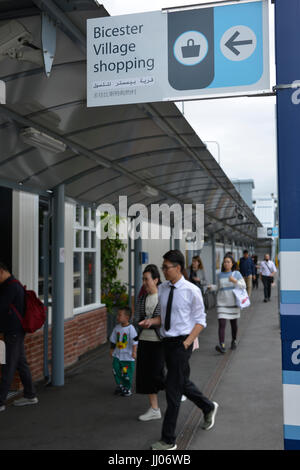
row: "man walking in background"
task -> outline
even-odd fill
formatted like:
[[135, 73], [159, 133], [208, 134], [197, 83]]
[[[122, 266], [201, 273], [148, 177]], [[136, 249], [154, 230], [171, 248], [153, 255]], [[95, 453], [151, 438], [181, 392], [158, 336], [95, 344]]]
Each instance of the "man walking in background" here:
[[161, 307], [161, 317], [157, 317], [141, 322], [140, 325], [147, 328], [161, 324], [161, 334], [163, 338], [163, 346], [167, 368], [166, 389], [167, 408], [164, 418], [162, 429], [161, 440], [152, 445], [152, 450], [172, 450], [177, 449], [175, 432], [178, 415], [183, 394], [202, 410], [204, 415], [203, 429], [208, 430], [213, 427], [219, 404], [208, 399], [189, 379], [190, 371], [189, 360], [191, 356], [194, 341], [206, 326], [206, 317], [201, 292], [199, 288], [184, 278], [183, 273], [185, 261], [184, 256], [179, 250], [171, 250], [163, 256], [164, 260], [162, 269], [167, 280], [158, 286], [158, 294]]
[[264, 302], [266, 302], [270, 301], [271, 293], [271, 285], [273, 284], [274, 280], [274, 276], [277, 271], [277, 270], [274, 263], [270, 260], [270, 256], [269, 254], [265, 254], [264, 261], [261, 262], [260, 270], [260, 274], [264, 287]]
[[245, 281], [248, 294], [249, 298], [250, 298], [252, 291], [252, 280], [256, 280], [255, 271], [255, 266], [251, 257], [249, 257], [249, 254], [247, 250], [243, 250], [243, 257], [240, 258], [239, 269]]

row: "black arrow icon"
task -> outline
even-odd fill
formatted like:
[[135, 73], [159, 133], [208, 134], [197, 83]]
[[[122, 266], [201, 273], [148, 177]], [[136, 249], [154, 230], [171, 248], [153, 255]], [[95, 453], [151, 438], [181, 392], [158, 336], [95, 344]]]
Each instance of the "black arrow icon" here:
[[236, 39], [240, 34], [239, 30], [238, 32], [237, 30], [232, 36], [225, 44], [225, 46], [229, 48], [229, 50], [235, 54], [237, 57], [240, 53], [240, 51], [236, 48], [237, 46], [248, 45], [252, 44], [254, 42], [251, 40], [235, 41]]

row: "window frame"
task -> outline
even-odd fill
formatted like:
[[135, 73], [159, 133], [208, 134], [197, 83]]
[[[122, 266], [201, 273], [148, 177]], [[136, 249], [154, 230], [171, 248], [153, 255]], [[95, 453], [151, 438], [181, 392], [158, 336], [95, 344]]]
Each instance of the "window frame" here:
[[[73, 258], [75, 253], [80, 253], [81, 257], [80, 268], [80, 306], [73, 309], [74, 315], [90, 311], [105, 306], [105, 305], [101, 303], [101, 279], [100, 270], [101, 266], [100, 253], [101, 246], [99, 238], [95, 234], [95, 247], [91, 248], [92, 240], [92, 232], [96, 232], [98, 217], [95, 212], [95, 219], [93, 223], [91, 215], [94, 209], [78, 203], [74, 205], [73, 228]], [[95, 302], [90, 304], [84, 304], [84, 257], [85, 253], [95, 253], [96, 255], [95, 269], [96, 269], [94, 284], [95, 296]], [[76, 247], [76, 234], [79, 229], [81, 232], [81, 247]], [[85, 231], [88, 231], [88, 247], [84, 247], [84, 235]], [[84, 225], [84, 210], [88, 210], [88, 225]], [[80, 208], [81, 222], [77, 221], [77, 209]], [[73, 267], [73, 303], [74, 301], [74, 265]]]

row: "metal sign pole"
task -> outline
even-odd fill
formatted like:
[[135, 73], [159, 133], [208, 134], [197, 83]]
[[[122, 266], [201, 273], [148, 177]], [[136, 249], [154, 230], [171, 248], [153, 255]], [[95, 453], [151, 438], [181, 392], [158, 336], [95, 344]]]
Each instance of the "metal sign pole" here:
[[280, 254], [280, 307], [282, 350], [284, 425], [284, 444], [286, 450], [300, 449], [300, 303], [300, 279], [298, 267], [300, 263], [300, 216], [299, 212], [300, 198], [300, 185], [299, 181], [300, 167], [299, 151], [300, 145], [300, 89], [299, 85], [300, 75], [300, 65], [298, 49], [300, 42], [300, 0], [276, 0], [275, 5], [276, 41], [277, 91], [278, 184], [279, 198]]

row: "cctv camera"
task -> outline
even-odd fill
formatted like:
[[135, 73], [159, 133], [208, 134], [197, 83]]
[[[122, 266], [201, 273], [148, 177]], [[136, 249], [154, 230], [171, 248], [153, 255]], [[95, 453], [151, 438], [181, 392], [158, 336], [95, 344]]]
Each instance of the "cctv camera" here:
[[31, 62], [41, 66], [43, 65], [43, 60], [42, 51], [37, 47], [32, 45], [33, 38], [30, 32], [19, 22], [13, 19], [12, 21], [5, 23], [0, 26], [0, 61], [7, 57], [18, 60]]
[[17, 21], [13, 20], [11, 22], [5, 23], [0, 26], [0, 55], [4, 56], [7, 55], [15, 57], [16, 53], [24, 44], [28, 42], [30, 43], [33, 39], [31, 33], [26, 30], [22, 24]]

